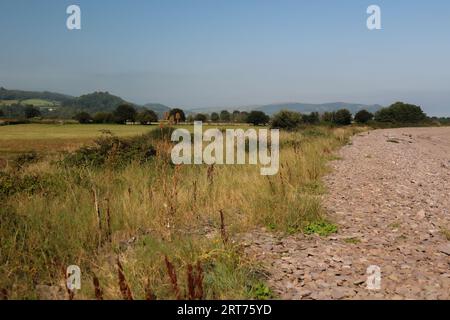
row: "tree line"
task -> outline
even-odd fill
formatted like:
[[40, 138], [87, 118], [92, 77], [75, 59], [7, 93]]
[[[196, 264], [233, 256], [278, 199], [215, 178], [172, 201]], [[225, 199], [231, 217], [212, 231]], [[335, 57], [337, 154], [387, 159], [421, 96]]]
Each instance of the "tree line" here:
[[[158, 119], [156, 112], [147, 109], [139, 110], [128, 104], [121, 104], [112, 112], [98, 112], [92, 115], [85, 111], [79, 112], [73, 118], [82, 124], [93, 123], [112, 123], [125, 124], [130, 122], [146, 125], [163, 120], [173, 124], [198, 121], [217, 123], [246, 123], [256, 125], [266, 125], [270, 124], [272, 128], [288, 129], [294, 129], [302, 125], [310, 125], [325, 124], [341, 126], [349, 125], [355, 122], [361, 124], [380, 123], [389, 123], [394, 125], [411, 124], [422, 124], [435, 122], [441, 120], [441, 124], [449, 124], [448, 118], [428, 118], [420, 106], [400, 102], [396, 102], [390, 106], [379, 110], [374, 114], [366, 110], [360, 110], [354, 116], [348, 109], [341, 109], [336, 111], [320, 113], [316, 112], [305, 114], [293, 111], [285, 110], [280, 111], [271, 117], [262, 111], [254, 110], [249, 112], [236, 110], [232, 112], [225, 110], [219, 112], [190, 114], [186, 116], [185, 112], [181, 109], [177, 108], [172, 109], [164, 114], [163, 119]], [[40, 117], [41, 113], [38, 108], [31, 106], [14, 105], [6, 107], [7, 113], [0, 110], [0, 117], [11, 116], [12, 112], [28, 119]]]

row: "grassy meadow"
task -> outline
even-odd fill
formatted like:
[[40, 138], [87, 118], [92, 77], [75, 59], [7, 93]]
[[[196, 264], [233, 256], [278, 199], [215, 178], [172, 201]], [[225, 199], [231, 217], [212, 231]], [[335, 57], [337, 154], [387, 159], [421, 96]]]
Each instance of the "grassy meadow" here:
[[[164, 134], [147, 134], [152, 130], [157, 132], [160, 127], [105, 125], [35, 125], [0, 126], [0, 157], [8, 157], [11, 163], [0, 171], [0, 239], [0, 288], [12, 299], [39, 299], [36, 287], [40, 285], [64, 287], [64, 270], [69, 265], [79, 265], [82, 272], [82, 289], [75, 294], [75, 299], [121, 299], [125, 297], [137, 299], [176, 299], [190, 296], [189, 288], [193, 281], [199, 286], [197, 298], [210, 299], [273, 298], [261, 272], [260, 262], [243, 254], [238, 235], [260, 227], [288, 233], [306, 232], [328, 219], [321, 205], [321, 196], [325, 191], [320, 179], [328, 172], [327, 161], [334, 158], [333, 151], [347, 143], [350, 136], [364, 129], [353, 127], [338, 128], [310, 127], [294, 132], [280, 132], [280, 171], [276, 176], [260, 176], [259, 166], [245, 165], [212, 166], [202, 165], [185, 165], [175, 166], [170, 163], [171, 143]], [[61, 151], [75, 149], [101, 135], [101, 130], [108, 130], [125, 141], [133, 136], [147, 133], [145, 137], [156, 150], [150, 161], [142, 162], [131, 159], [124, 166], [116, 167], [112, 153], [101, 167], [77, 166], [63, 161], [66, 156]], [[34, 150], [43, 156], [15, 164], [11, 153]]]

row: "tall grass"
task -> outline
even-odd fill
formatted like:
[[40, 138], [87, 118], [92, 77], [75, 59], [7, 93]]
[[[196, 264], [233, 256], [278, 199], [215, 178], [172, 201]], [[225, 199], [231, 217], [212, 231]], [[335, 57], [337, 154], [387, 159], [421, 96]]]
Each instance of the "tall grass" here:
[[[173, 166], [168, 162], [171, 143], [155, 138], [156, 156], [149, 162], [132, 162], [122, 169], [107, 167], [97, 168], [60, 166], [50, 161], [41, 161], [14, 173], [20, 178], [31, 174], [51, 175], [54, 183], [42, 186], [31, 192], [16, 192], [1, 198], [0, 217], [0, 289], [7, 290], [10, 299], [37, 298], [34, 287], [39, 284], [60, 285], [65, 281], [61, 270], [72, 264], [80, 265], [82, 272], [82, 289], [75, 294], [75, 299], [120, 299], [124, 296], [139, 299], [151, 297], [159, 299], [178, 299], [183, 291], [192, 297], [200, 296], [193, 288], [193, 267], [198, 265], [202, 272], [202, 298], [229, 299], [252, 298], [254, 290], [263, 280], [259, 277], [258, 262], [244, 256], [239, 244], [233, 241], [236, 235], [263, 226], [285, 232], [301, 232], [307, 224], [325, 218], [319, 197], [325, 191], [319, 179], [328, 171], [326, 163], [332, 156], [333, 150], [346, 143], [350, 136], [361, 129], [350, 127], [346, 128], [315, 128], [281, 134], [280, 169], [278, 176], [265, 177], [260, 175], [259, 167], [247, 165], [225, 166]], [[177, 279], [178, 293], [173, 287], [173, 279], [168, 276], [167, 260], [179, 274]], [[191, 270], [191, 276], [184, 277], [186, 270]], [[118, 285], [118, 271], [122, 282]]]

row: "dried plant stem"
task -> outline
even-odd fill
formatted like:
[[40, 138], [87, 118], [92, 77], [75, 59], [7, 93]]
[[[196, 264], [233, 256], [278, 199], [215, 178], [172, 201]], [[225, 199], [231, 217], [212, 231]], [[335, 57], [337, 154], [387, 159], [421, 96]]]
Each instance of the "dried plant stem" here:
[[118, 272], [119, 284], [119, 285], [123, 300], [133, 300], [133, 298], [131, 290], [126, 280], [121, 262], [120, 261], [118, 257], [117, 259]]
[[172, 287], [174, 293], [177, 300], [181, 300], [181, 293], [178, 285], [176, 272], [174, 267], [172, 263], [169, 261], [167, 256], [165, 256], [165, 262], [167, 270]]

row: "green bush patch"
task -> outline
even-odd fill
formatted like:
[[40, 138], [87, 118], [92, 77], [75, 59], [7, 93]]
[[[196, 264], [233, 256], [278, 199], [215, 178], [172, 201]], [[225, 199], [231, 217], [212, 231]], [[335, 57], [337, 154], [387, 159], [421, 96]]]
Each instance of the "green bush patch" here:
[[307, 225], [304, 229], [304, 233], [308, 235], [316, 234], [323, 237], [326, 237], [332, 234], [337, 233], [338, 227], [334, 224], [330, 223], [326, 221], [320, 221], [318, 222], [313, 222]]

